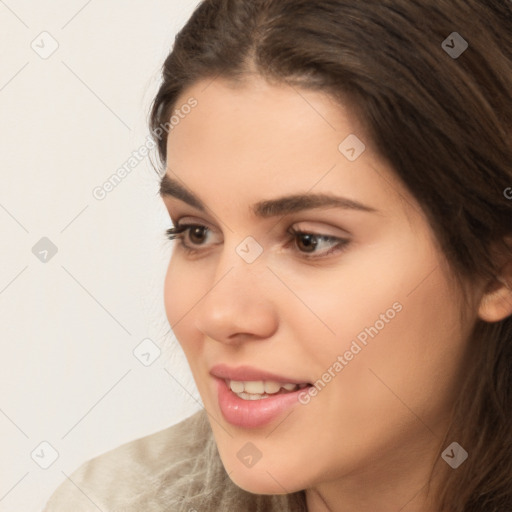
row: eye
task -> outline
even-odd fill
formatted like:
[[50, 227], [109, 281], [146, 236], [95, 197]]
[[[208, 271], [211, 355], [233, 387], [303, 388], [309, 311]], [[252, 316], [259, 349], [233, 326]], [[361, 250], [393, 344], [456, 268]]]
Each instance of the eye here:
[[[318, 259], [343, 250], [348, 246], [349, 240], [343, 239], [338, 237], [291, 228], [287, 233], [291, 236], [286, 245], [287, 246], [294, 242], [298, 252], [305, 259]], [[207, 235], [213, 232], [207, 226], [196, 224], [183, 224], [166, 230], [167, 237], [171, 240], [179, 239], [180, 245], [187, 253], [193, 254], [203, 251], [199, 247], [204, 245], [207, 246]]]
[[206, 234], [211, 231], [208, 227], [196, 224], [182, 224], [175, 227], [167, 229], [166, 232], [167, 237], [171, 240], [179, 239], [181, 247], [183, 247], [187, 252], [194, 253], [199, 251], [184, 241], [187, 235], [192, 242], [192, 245], [203, 245]]
[[[308, 259], [321, 258], [340, 251], [344, 250], [349, 243], [349, 241], [335, 236], [315, 233], [310, 232], [293, 228], [292, 228], [287, 232], [293, 236], [293, 240], [304, 258]], [[321, 251], [322, 247], [327, 246], [327, 250]]]

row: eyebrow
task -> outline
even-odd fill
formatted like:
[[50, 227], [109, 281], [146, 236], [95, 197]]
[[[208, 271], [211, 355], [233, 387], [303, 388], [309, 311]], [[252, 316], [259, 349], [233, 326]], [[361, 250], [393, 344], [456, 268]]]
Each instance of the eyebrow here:
[[[306, 194], [294, 194], [274, 199], [265, 200], [258, 202], [251, 206], [251, 210], [256, 217], [266, 218], [293, 213], [310, 209], [330, 207], [336, 207], [351, 210], [375, 213], [380, 213], [377, 209], [363, 204], [357, 201], [342, 197], [323, 193], [317, 194], [304, 193]], [[206, 213], [206, 207], [200, 199], [177, 181], [164, 174], [160, 183], [159, 193], [162, 198], [167, 197], [173, 197], [180, 200], [201, 211]]]

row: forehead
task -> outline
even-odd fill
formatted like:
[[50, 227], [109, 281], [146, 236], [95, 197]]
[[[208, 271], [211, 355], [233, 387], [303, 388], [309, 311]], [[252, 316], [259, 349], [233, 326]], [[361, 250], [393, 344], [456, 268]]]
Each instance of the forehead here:
[[261, 155], [261, 159], [273, 153], [288, 152], [313, 145], [317, 147], [320, 138], [325, 139], [324, 149], [330, 148], [330, 154], [336, 154], [337, 144], [333, 150], [331, 142], [333, 135], [336, 139], [345, 132], [351, 133], [362, 130], [356, 124], [356, 119], [349, 119], [344, 106], [335, 103], [328, 95], [318, 92], [301, 90], [286, 84], [271, 85], [261, 78], [255, 77], [238, 84], [219, 77], [211, 81], [198, 82], [188, 89], [177, 99], [176, 111], [193, 96], [197, 101], [197, 105], [170, 133], [168, 139], [168, 148], [172, 151], [174, 145], [183, 144], [194, 135], [203, 138], [203, 149], [209, 142], [226, 149], [227, 153], [244, 151]]
[[[389, 168], [374, 153], [357, 119], [343, 106], [324, 93], [296, 89], [286, 84], [272, 85], [259, 78], [238, 85], [221, 78], [196, 83], [182, 94], [176, 103], [175, 112], [193, 97], [197, 102], [197, 107], [180, 116], [180, 122], [170, 131], [167, 143], [168, 169], [201, 196], [229, 197], [234, 201], [255, 202], [263, 197], [270, 197], [292, 192], [333, 192], [371, 204], [376, 209], [385, 210], [390, 201], [411, 199]], [[361, 154], [355, 159], [349, 159], [345, 153], [347, 140]]]

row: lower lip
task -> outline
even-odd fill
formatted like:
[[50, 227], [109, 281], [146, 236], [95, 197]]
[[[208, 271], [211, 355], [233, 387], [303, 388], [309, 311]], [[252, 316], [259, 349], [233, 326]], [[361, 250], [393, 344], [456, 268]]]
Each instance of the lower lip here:
[[261, 427], [269, 423], [280, 415], [286, 410], [298, 403], [298, 395], [305, 388], [294, 391], [256, 400], [245, 400], [239, 397], [229, 388], [224, 380], [216, 378], [218, 387], [218, 402], [222, 413], [227, 422], [235, 426], [246, 428], [256, 428]]

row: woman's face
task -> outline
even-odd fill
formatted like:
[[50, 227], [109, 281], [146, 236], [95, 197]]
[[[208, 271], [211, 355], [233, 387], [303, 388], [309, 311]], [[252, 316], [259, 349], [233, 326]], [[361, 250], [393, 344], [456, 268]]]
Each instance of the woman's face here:
[[[195, 84], [180, 97], [176, 110], [193, 96], [198, 105], [184, 109], [169, 135], [167, 176], [191, 194], [187, 197], [169, 182], [162, 194], [174, 225], [190, 224], [201, 226], [184, 233], [174, 247], [165, 282], [165, 304], [168, 320], [187, 357], [212, 428], [224, 466], [234, 482], [250, 492], [279, 494], [336, 483], [339, 489], [371, 479], [373, 487], [404, 475], [421, 488], [434, 460], [464, 368], [470, 325], [461, 326], [459, 298], [430, 228], [418, 204], [371, 147], [355, 118], [324, 94], [284, 86], [272, 86], [256, 78], [237, 88], [220, 78]], [[245, 387], [235, 381], [234, 390], [250, 394], [240, 397], [228, 388], [229, 380], [251, 382]], [[296, 391], [283, 389], [286, 384], [314, 384]], [[180, 245], [181, 241], [197, 252], [189, 253]], [[324, 198], [343, 198], [321, 205]], [[306, 233], [295, 236], [290, 229]]]

